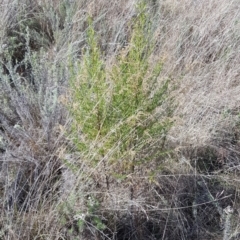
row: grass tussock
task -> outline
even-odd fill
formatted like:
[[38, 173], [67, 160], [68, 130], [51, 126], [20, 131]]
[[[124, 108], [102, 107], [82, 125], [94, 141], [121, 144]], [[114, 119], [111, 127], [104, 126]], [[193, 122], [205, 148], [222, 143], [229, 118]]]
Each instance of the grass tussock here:
[[111, 239], [115, 240], [186, 239], [238, 239], [240, 235], [239, 220], [239, 100], [240, 92], [238, 80], [239, 74], [239, 5], [237, 0], [209, 0], [205, 1], [187, 0], [143, 1], [117, 0], [83, 1], [56, 0], [46, 1], [7, 1], [0, 1], [0, 200], [0, 239]]

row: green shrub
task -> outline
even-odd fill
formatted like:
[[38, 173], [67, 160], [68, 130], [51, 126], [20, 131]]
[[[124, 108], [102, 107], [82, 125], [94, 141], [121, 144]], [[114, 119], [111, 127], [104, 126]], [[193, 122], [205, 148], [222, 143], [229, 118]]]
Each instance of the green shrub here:
[[72, 130], [75, 146], [82, 156], [82, 160], [86, 160], [92, 167], [103, 162], [105, 169], [112, 169], [107, 174], [116, 175], [114, 176], [132, 173], [135, 166], [155, 159], [164, 152], [161, 144], [167, 131], [171, 125], [167, 112], [160, 110], [167, 100], [169, 87], [169, 80], [159, 83], [159, 77], [162, 67], [162, 62], [159, 61], [152, 63], [151, 58], [153, 52], [154, 42], [151, 38], [151, 29], [150, 18], [147, 13], [146, 4], [142, 1], [137, 7], [138, 13], [132, 24], [132, 33], [126, 48], [120, 51], [119, 55], [114, 61], [111, 66], [108, 66], [101, 55], [100, 49], [98, 45], [98, 39], [95, 33], [92, 19], [89, 16], [89, 26], [87, 32], [87, 42], [88, 46], [85, 50], [81, 61], [77, 66], [77, 71], [72, 67], [71, 90], [72, 101], [70, 108], [73, 119]]

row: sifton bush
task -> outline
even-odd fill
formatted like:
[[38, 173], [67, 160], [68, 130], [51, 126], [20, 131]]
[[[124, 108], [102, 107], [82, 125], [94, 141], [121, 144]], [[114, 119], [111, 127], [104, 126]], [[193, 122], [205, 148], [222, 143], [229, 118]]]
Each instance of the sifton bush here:
[[[154, 41], [151, 37], [152, 26], [145, 2], [141, 1], [137, 6], [137, 15], [131, 21], [131, 33], [128, 44], [120, 51], [118, 55], [111, 63], [107, 63], [101, 53], [94, 27], [94, 22], [89, 15], [88, 22], [89, 26], [86, 32], [87, 45], [83, 52], [82, 60], [70, 64], [72, 75], [70, 85], [70, 92], [71, 100], [68, 106], [72, 116], [71, 136], [76, 150], [80, 155], [79, 160], [72, 165], [71, 161], [65, 163], [76, 173], [79, 166], [82, 178], [80, 185], [87, 179], [94, 179], [95, 171], [104, 182], [99, 184], [103, 186], [105, 190], [110, 190], [112, 183], [117, 180], [128, 182], [131, 175], [135, 174], [145, 166], [156, 166], [156, 162], [165, 154], [164, 143], [166, 134], [172, 124], [170, 116], [172, 106], [168, 98], [169, 90], [169, 80], [160, 81], [159, 76], [163, 67], [161, 61], [152, 61], [154, 46]], [[129, 186], [129, 200], [133, 200], [134, 188]], [[102, 196], [89, 194], [97, 199]], [[94, 221], [90, 223], [97, 228]], [[82, 170], [83, 162], [85, 166], [83, 173]]]
[[162, 62], [158, 61], [153, 64], [151, 61], [151, 55], [153, 51], [154, 42], [151, 38], [151, 27], [150, 18], [146, 12], [146, 3], [142, 2], [137, 6], [138, 12], [132, 23], [132, 34], [126, 47], [122, 49], [116, 59], [112, 61], [111, 66], [107, 65], [102, 56], [97, 41], [97, 37], [94, 30], [94, 24], [89, 16], [89, 26], [87, 30], [87, 41], [88, 45], [85, 49], [82, 59], [76, 66], [72, 66], [71, 91], [72, 99], [70, 109], [73, 118], [72, 129], [72, 134], [76, 148], [82, 155], [81, 161], [86, 161], [92, 166], [102, 163], [109, 169], [111, 174], [125, 174], [134, 172], [134, 166], [153, 160], [163, 153], [162, 142], [167, 131], [171, 125], [168, 115], [169, 111], [163, 111], [162, 107], [165, 103], [168, 96], [168, 90], [169, 80], [163, 81], [160, 85], [158, 80], [157, 82], [162, 66]]

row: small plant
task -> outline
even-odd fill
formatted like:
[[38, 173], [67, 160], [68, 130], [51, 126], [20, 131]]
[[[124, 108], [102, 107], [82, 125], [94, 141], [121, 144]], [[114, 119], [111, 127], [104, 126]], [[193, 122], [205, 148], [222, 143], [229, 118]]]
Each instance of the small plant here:
[[80, 232], [84, 232], [87, 228], [94, 229], [94, 231], [101, 231], [105, 230], [106, 227], [102, 220], [100, 214], [99, 216], [99, 211], [101, 206], [99, 201], [93, 196], [89, 195], [86, 199], [86, 204], [85, 209], [79, 209], [79, 207], [77, 207], [79, 198], [78, 200], [77, 194], [71, 194], [68, 199], [61, 204], [59, 206], [60, 220], [60, 224], [65, 227], [67, 231], [69, 236], [73, 236], [75, 234]]
[[101, 218], [97, 215], [96, 214], [99, 209], [100, 209], [100, 205], [99, 201], [95, 198], [91, 196], [89, 196], [87, 204], [88, 210], [88, 216], [91, 220], [93, 226], [96, 227], [97, 230], [101, 231], [105, 229], [106, 227], [104, 223], [102, 222]]

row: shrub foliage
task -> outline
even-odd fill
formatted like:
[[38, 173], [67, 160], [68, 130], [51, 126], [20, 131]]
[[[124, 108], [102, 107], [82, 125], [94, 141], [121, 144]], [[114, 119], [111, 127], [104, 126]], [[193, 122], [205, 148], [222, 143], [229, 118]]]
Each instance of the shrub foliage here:
[[132, 32], [128, 44], [110, 64], [107, 64], [102, 55], [98, 43], [98, 39], [94, 30], [94, 23], [89, 16], [89, 26], [86, 34], [87, 40], [87, 45], [81, 60], [73, 71], [71, 82], [71, 92], [72, 100], [70, 108], [73, 118], [73, 126], [72, 131], [74, 135], [74, 140], [77, 148], [82, 154], [82, 158], [92, 164], [98, 164], [102, 162], [112, 169], [112, 173], [123, 174], [132, 173], [135, 166], [155, 159], [164, 152], [161, 144], [167, 131], [171, 125], [167, 113], [159, 108], [164, 104], [167, 97], [169, 81], [162, 81], [160, 85], [158, 79], [162, 66], [162, 61], [151, 62], [151, 57], [154, 43], [150, 37], [151, 33], [151, 28], [150, 19], [146, 11], [146, 4], [142, 2], [137, 6], [138, 12], [132, 23]]

